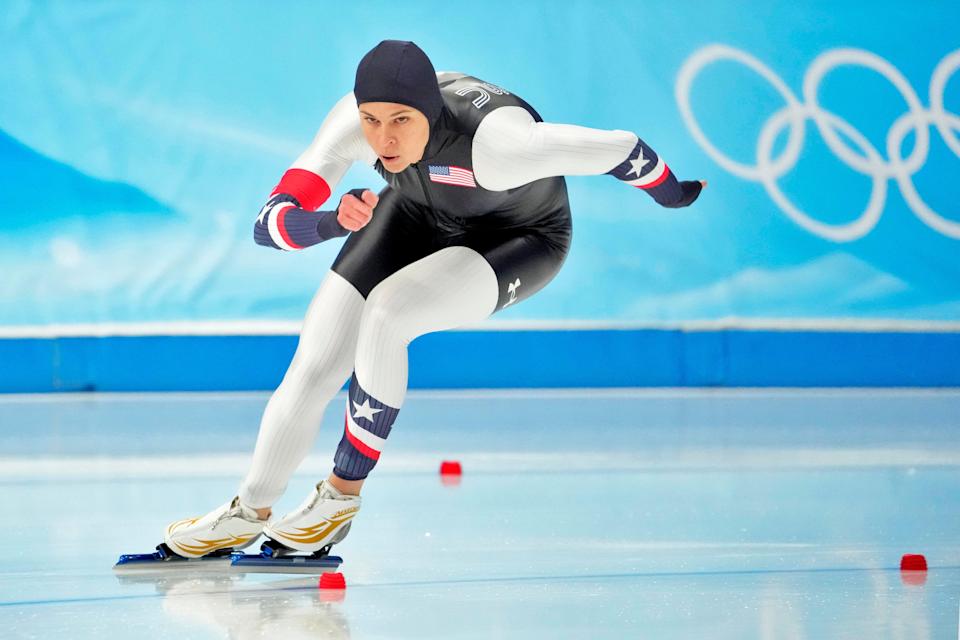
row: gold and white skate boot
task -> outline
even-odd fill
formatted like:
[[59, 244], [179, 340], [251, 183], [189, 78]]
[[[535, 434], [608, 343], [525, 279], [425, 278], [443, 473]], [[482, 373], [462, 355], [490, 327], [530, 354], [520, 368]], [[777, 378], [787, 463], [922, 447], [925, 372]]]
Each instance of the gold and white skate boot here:
[[240, 550], [253, 544], [262, 532], [266, 521], [258, 519], [256, 511], [241, 504], [237, 496], [230, 501], [202, 517], [180, 520], [170, 524], [165, 530], [164, 543], [174, 553], [185, 558], [198, 558], [226, 549]]
[[[263, 544], [265, 550], [269, 547], [279, 553], [287, 549], [301, 552], [316, 553], [331, 545], [338, 543], [346, 537], [353, 518], [359, 510], [361, 502], [360, 496], [344, 495], [325, 481], [320, 481], [304, 502], [295, 510], [280, 519], [267, 524], [262, 533], [272, 540]], [[280, 547], [273, 543], [279, 543]]]

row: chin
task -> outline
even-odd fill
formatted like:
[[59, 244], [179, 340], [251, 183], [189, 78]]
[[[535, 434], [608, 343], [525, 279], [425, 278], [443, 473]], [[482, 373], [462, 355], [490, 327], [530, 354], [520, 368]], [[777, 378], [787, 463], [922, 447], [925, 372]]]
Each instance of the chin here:
[[411, 162], [400, 159], [391, 163], [385, 162], [381, 157], [381, 164], [387, 172], [392, 173], [399, 173], [403, 171], [410, 166]]

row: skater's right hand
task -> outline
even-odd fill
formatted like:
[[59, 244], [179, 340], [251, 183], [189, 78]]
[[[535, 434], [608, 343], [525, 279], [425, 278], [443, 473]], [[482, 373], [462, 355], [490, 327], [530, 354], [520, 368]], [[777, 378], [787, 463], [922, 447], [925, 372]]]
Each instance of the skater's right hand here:
[[378, 196], [369, 190], [353, 190], [342, 197], [338, 210], [337, 219], [341, 226], [351, 231], [358, 231], [369, 223], [372, 217], [374, 208], [379, 200]]

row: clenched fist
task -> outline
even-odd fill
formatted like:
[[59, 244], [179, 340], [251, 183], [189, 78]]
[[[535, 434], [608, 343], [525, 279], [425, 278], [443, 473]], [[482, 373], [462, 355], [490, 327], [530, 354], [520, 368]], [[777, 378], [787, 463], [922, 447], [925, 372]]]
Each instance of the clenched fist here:
[[667, 203], [661, 203], [664, 207], [675, 208], [686, 207], [696, 201], [702, 191], [707, 185], [707, 181], [703, 180], [697, 180], [695, 181], [681, 181], [679, 184], [682, 195], [678, 201]]
[[[342, 196], [337, 214], [337, 219], [341, 226], [351, 231], [358, 231], [369, 223], [372, 217], [374, 208], [379, 200], [378, 196], [368, 189], [361, 192], [354, 190]], [[354, 195], [359, 193], [360, 197]]]

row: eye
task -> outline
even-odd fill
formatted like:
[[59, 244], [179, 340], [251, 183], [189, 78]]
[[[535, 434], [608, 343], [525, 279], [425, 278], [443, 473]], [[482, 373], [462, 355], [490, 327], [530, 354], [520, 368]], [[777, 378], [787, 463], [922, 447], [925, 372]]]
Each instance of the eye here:
[[378, 122], [376, 119], [370, 116], [365, 116], [364, 119], [367, 123], [372, 124], [374, 124]]
[[395, 122], [399, 124], [403, 124], [407, 122], [410, 118], [406, 116], [402, 116], [395, 119]]

